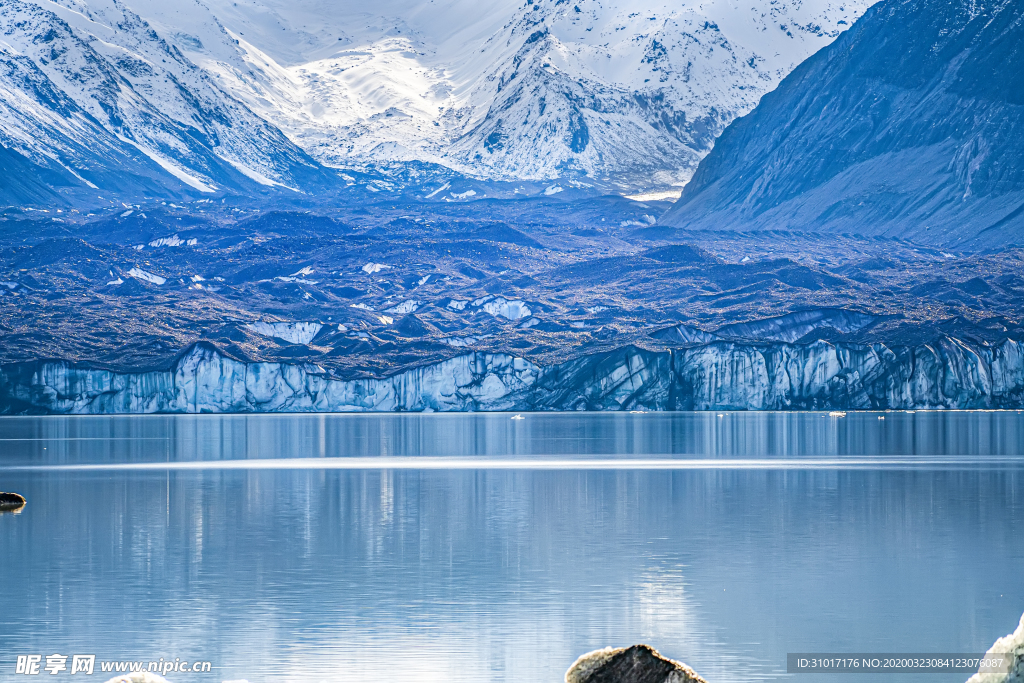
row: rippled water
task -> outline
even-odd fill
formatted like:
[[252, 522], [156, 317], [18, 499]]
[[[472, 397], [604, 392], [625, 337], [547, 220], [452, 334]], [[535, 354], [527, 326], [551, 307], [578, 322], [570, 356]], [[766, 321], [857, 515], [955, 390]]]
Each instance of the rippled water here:
[[[812, 413], [575, 414], [479, 415], [0, 418], [0, 490], [15, 490], [30, 499], [21, 515], [0, 514], [0, 680], [13, 680], [17, 654], [96, 654], [99, 660], [189, 659], [213, 661], [214, 674], [167, 675], [173, 681], [504, 681], [557, 683], [577, 655], [601, 646], [646, 642], [691, 665], [713, 683], [774, 680], [847, 681], [850, 675], [786, 675], [786, 652], [981, 652], [1016, 625], [1024, 606], [1024, 417], [1014, 412], [919, 412], [834, 416]], [[857, 677], [858, 681], [964, 681], [966, 674]]]

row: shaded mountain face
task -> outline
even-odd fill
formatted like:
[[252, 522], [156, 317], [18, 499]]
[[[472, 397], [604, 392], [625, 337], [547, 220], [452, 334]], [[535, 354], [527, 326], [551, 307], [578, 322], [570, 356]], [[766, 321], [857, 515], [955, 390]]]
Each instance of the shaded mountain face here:
[[310, 194], [340, 181], [331, 166], [372, 173], [399, 164], [435, 164], [473, 178], [513, 182], [576, 178], [584, 185], [630, 189], [671, 188], [684, 183], [729, 120], [748, 111], [797, 64], [845, 30], [865, 9], [871, 0], [757, 0], [752, 8], [639, 0], [451, 2], [438, 7], [415, 0], [387, 0], [373, 6], [324, 0], [237, 2], [225, 0], [11, 0], [0, 5], [0, 143], [3, 168], [21, 168], [26, 180], [0, 188], [0, 203], [18, 204], [60, 196], [118, 195], [118, 199], [294, 188]]
[[1024, 241], [1024, 86], [1024, 5], [1003, 0], [887, 0], [871, 8], [853, 28], [797, 68], [748, 115], [732, 123], [700, 166], [678, 203], [660, 219], [663, 224], [698, 229], [782, 229], [897, 237], [942, 247], [990, 248]]

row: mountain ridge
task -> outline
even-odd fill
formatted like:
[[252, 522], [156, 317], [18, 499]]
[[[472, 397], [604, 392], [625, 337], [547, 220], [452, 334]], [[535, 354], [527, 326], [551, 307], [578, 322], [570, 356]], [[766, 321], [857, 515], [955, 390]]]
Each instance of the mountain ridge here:
[[690, 4], [679, 7], [653, 0], [501, 2], [485, 9], [461, 2], [435, 10], [404, 0], [388, 0], [372, 10], [312, 0], [300, 4], [269, 0], [241, 5], [220, 0], [169, 3], [150, 0], [11, 0], [0, 7], [0, 143], [41, 180], [0, 195], [0, 202], [23, 203], [30, 188], [51, 185], [67, 198], [117, 193], [120, 198], [291, 191], [322, 194], [347, 185], [336, 169], [373, 173], [394, 164], [433, 164], [469, 178], [512, 183], [558, 181], [626, 190], [680, 187], [729, 120], [749, 109], [797, 63], [840, 33], [861, 13], [870, 0], [767, 3], [746, 9]]
[[798, 67], [748, 115], [735, 121], [721, 136], [674, 207], [661, 218], [662, 224], [697, 229], [762, 230], [780, 229], [899, 237], [930, 245], [983, 249], [1021, 243], [1024, 226], [1024, 171], [1016, 142], [1024, 131], [1018, 73], [998, 66], [1010, 63], [1024, 41], [1023, 10], [1014, 3], [957, 1], [934, 7], [924, 0], [887, 0], [872, 7], [850, 31]]

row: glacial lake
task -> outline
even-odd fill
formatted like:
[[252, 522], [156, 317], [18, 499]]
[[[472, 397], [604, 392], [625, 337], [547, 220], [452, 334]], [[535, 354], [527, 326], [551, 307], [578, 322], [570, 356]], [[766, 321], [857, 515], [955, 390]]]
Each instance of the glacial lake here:
[[[97, 661], [177, 659], [213, 662], [213, 674], [166, 674], [170, 681], [487, 683], [557, 683], [578, 655], [597, 648], [644, 642], [693, 667], [711, 683], [785, 680], [963, 682], [969, 674], [831, 675], [786, 673], [787, 652], [980, 653], [1015, 628], [1024, 610], [1024, 416], [1016, 412], [850, 413], [843, 417], [817, 413], [528, 414], [518, 421], [505, 414], [76, 417], [0, 418], [0, 490], [21, 492], [29, 502], [20, 514], [0, 514], [0, 680], [14, 680], [17, 655], [96, 654]], [[68, 680], [106, 681], [97, 673]]]

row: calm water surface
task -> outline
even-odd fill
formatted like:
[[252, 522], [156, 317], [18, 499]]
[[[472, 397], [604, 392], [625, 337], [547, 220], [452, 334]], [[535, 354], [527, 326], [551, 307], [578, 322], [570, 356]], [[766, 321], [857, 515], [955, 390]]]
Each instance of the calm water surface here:
[[[575, 656], [598, 647], [646, 642], [691, 665], [712, 683], [763, 681], [851, 681], [850, 675], [786, 675], [786, 652], [982, 652], [1015, 627], [1024, 609], [1024, 417], [1012, 411], [827, 415], [816, 413], [567, 414], [485, 415], [188, 416], [0, 419], [0, 490], [15, 490], [30, 499], [22, 514], [0, 516], [0, 681], [13, 680], [17, 654], [95, 654], [99, 660], [209, 659], [214, 674], [167, 675], [177, 681], [370, 681], [558, 683]], [[966, 674], [856, 677], [857, 681], [963, 682]]]

